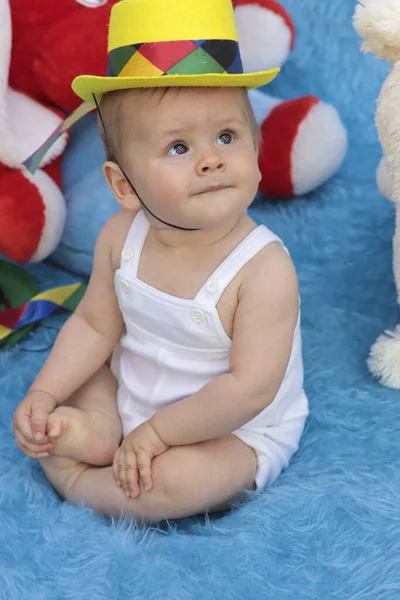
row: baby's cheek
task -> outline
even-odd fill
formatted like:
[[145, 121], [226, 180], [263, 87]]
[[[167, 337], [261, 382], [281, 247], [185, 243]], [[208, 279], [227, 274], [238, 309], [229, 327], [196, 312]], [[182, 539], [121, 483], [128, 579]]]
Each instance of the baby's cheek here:
[[158, 192], [162, 194], [165, 198], [178, 199], [181, 195], [186, 193], [187, 189], [185, 178], [184, 178], [182, 173], [180, 173], [175, 169], [170, 169], [168, 173], [164, 173], [158, 177], [157, 181], [154, 182], [154, 185], [157, 186]]
[[177, 207], [183, 198], [186, 200], [189, 187], [185, 180], [182, 173], [176, 172], [176, 169], [170, 169], [166, 172], [160, 172], [152, 174], [150, 178], [152, 194], [156, 201], [161, 201], [164, 207], [172, 209]]
[[253, 187], [254, 185], [258, 186], [261, 176], [260, 170], [259, 168], [257, 155], [252, 153], [247, 153], [238, 161], [237, 168], [237, 172], [244, 183], [245, 182], [249, 187]]

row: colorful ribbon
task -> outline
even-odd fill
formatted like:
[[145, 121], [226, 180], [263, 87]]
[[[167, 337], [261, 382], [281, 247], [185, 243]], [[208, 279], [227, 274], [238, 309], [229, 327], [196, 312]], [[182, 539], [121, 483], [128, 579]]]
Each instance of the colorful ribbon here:
[[[53, 288], [40, 293], [34, 293], [33, 298], [31, 294], [32, 290], [37, 291], [36, 285], [31, 277], [19, 267], [0, 259], [0, 285], [1, 305], [6, 307], [0, 311], [0, 349], [6, 349], [18, 342], [23, 336], [27, 334], [35, 323], [49, 316], [59, 309], [73, 311], [79, 303], [87, 287], [85, 284], [79, 283]], [[21, 303], [21, 299], [26, 300]]]
[[23, 164], [31, 174], [34, 174], [38, 168], [43, 158], [52, 146], [63, 133], [67, 131], [70, 127], [88, 113], [94, 110], [93, 104], [84, 102], [63, 121], [52, 133], [37, 150], [23, 162]]

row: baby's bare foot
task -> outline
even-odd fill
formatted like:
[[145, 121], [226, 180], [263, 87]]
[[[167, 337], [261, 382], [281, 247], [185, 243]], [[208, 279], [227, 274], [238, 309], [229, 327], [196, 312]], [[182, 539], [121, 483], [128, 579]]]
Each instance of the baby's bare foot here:
[[54, 448], [50, 451], [50, 455], [71, 458], [93, 465], [102, 466], [111, 464], [118, 446], [112, 436], [107, 430], [106, 419], [105, 415], [94, 411], [86, 411], [67, 406], [59, 406], [48, 418], [47, 432], [49, 437], [54, 443]]

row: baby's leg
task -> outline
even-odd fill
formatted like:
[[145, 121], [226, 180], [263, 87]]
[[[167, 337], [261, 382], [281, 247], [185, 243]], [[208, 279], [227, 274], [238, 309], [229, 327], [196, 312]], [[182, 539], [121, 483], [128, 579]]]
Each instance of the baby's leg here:
[[95, 468], [80, 464], [66, 464], [64, 470], [53, 476], [53, 483], [61, 495], [72, 502], [81, 500], [98, 512], [110, 516], [119, 516], [124, 513], [147, 522], [154, 522], [165, 519], [177, 518], [225, 508], [233, 501], [239, 499], [244, 489], [253, 489], [257, 465], [254, 451], [235, 436], [229, 435], [218, 439], [191, 445], [171, 448], [152, 462], [154, 487], [149, 493], [143, 490], [137, 499], [128, 498], [114, 480], [111, 467]]
[[108, 465], [112, 463], [114, 454], [119, 445], [121, 437], [121, 424], [116, 405], [116, 381], [107, 365], [105, 365], [67, 401], [55, 409], [48, 419], [48, 428], [49, 436], [55, 444], [48, 461], [54, 460], [58, 457], [71, 458], [93, 465]]

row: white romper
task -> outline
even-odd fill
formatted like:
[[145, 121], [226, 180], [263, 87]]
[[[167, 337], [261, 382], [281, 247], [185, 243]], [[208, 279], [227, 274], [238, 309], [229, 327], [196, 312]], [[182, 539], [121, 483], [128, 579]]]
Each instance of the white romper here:
[[[222, 263], [205, 283], [193, 300], [173, 296], [154, 288], [137, 277], [138, 267], [142, 251], [149, 229], [149, 224], [144, 212], [140, 211], [132, 223], [122, 252], [121, 265], [115, 274], [115, 287], [126, 328], [113, 357], [112, 368], [118, 379], [117, 405], [123, 426], [124, 436], [154, 415], [159, 409], [193, 394], [214, 378], [229, 371], [229, 361], [232, 342], [223, 328], [216, 307], [225, 289], [247, 262], [269, 243], [280, 241], [269, 229], [262, 225], [253, 230]], [[301, 350], [300, 316], [294, 334], [291, 356], [283, 382], [273, 402], [258, 415], [233, 433], [255, 451], [258, 464], [255, 483], [258, 490], [272, 483], [288, 464], [291, 457], [296, 452], [308, 412], [308, 401], [303, 389], [303, 368]]]

